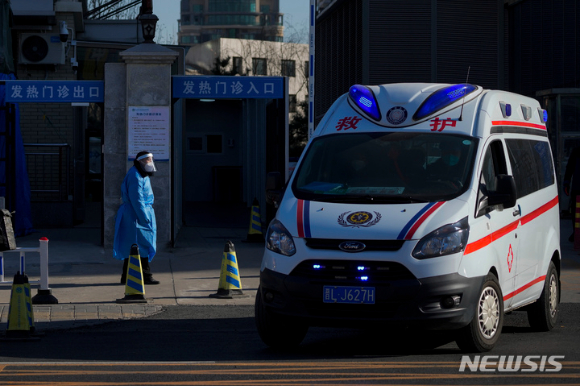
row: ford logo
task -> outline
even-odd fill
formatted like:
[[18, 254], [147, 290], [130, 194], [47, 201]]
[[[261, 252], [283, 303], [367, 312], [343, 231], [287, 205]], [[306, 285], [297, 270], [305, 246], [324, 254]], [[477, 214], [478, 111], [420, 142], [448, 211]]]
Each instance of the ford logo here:
[[339, 244], [339, 249], [346, 252], [358, 252], [362, 251], [366, 248], [366, 244], [356, 241], [346, 241]]

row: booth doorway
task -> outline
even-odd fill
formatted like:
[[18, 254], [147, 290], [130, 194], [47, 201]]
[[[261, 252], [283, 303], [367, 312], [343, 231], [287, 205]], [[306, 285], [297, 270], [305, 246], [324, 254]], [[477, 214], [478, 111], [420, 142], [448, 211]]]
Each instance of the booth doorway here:
[[244, 171], [243, 114], [243, 100], [220, 100], [206, 101], [191, 99], [186, 101], [186, 116], [183, 140], [183, 220], [185, 226], [222, 227], [246, 227], [249, 220], [249, 210], [243, 196], [244, 183], [243, 179]]

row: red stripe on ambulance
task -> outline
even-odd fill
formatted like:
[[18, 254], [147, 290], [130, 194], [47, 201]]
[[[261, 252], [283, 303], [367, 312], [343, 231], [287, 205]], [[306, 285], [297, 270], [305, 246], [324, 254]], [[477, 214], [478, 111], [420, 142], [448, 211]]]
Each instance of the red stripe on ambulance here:
[[493, 242], [517, 229], [517, 228], [520, 223], [524, 225], [535, 219], [555, 206], [559, 204], [557, 195], [555, 198], [514, 222], [480, 239], [468, 244], [465, 249], [464, 255], [467, 255], [487, 246]]

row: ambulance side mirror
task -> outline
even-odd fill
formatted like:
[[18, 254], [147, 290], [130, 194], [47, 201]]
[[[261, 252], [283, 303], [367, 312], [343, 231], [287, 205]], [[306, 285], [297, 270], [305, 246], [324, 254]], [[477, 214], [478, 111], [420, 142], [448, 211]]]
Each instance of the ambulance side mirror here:
[[280, 203], [283, 193], [284, 183], [280, 172], [271, 172], [267, 174], [266, 183], [266, 203], [274, 205], [277, 209]]
[[511, 208], [516, 205], [517, 195], [515, 181], [513, 177], [514, 176], [501, 174], [497, 176], [497, 188], [494, 192], [489, 192], [488, 203], [489, 206], [498, 205], [503, 205], [504, 208]]

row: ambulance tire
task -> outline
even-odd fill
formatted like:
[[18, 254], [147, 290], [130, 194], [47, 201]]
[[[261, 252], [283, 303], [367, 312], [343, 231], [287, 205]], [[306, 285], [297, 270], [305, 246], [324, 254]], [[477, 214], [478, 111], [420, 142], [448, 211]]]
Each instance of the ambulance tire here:
[[490, 272], [485, 279], [478, 297], [478, 303], [475, 308], [475, 313], [471, 322], [466, 326], [458, 331], [456, 338], [456, 342], [460, 349], [465, 352], [483, 352], [490, 351], [495, 345], [500, 336], [503, 325], [504, 317], [504, 311], [503, 296], [496, 276]]
[[543, 289], [539, 299], [527, 309], [528, 320], [531, 327], [536, 331], [551, 331], [556, 324], [558, 316], [558, 309], [560, 290], [560, 284], [558, 272], [553, 262], [550, 262]]
[[268, 311], [264, 305], [262, 299], [261, 290], [259, 289], [256, 296], [255, 305], [255, 322], [260, 337], [265, 344], [273, 348], [284, 349], [296, 347], [302, 342], [308, 330], [308, 326], [295, 319], [274, 314]]

